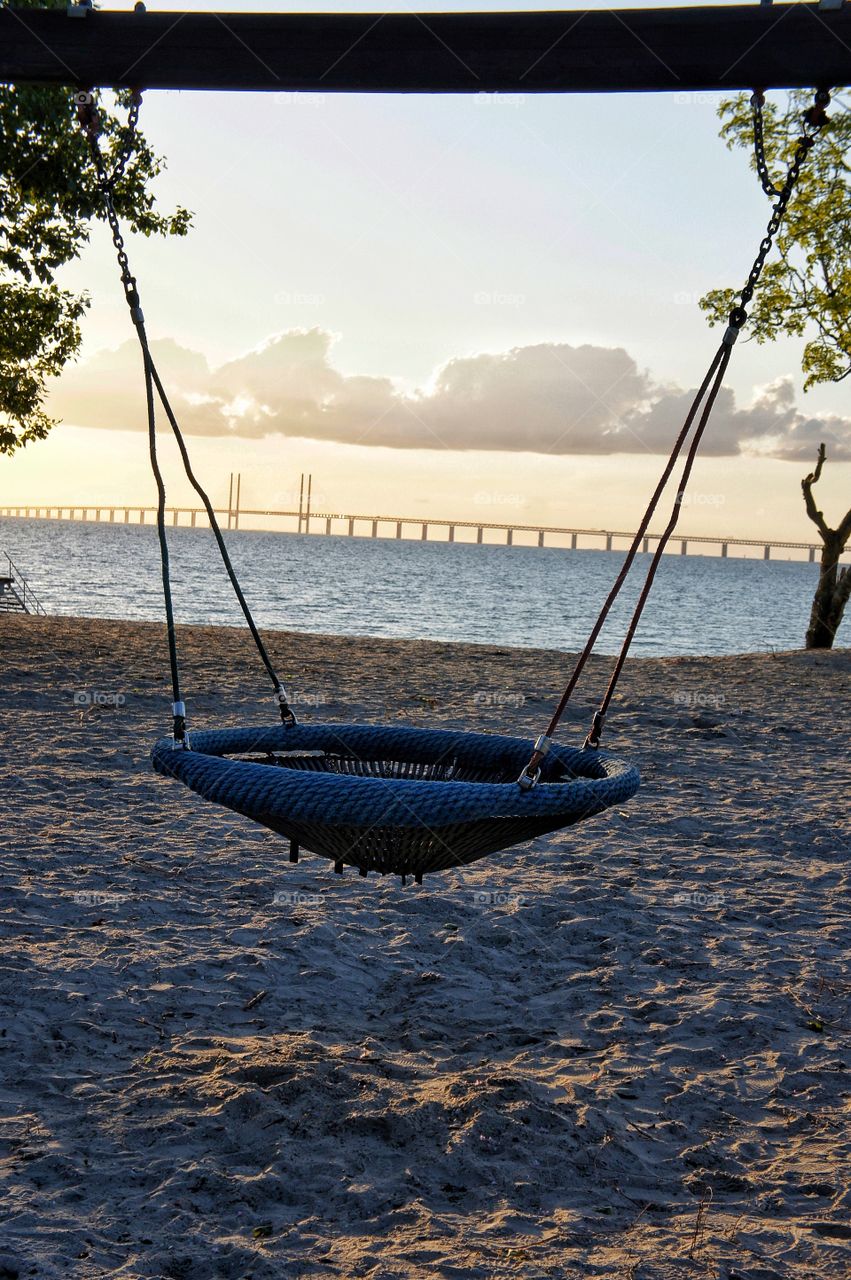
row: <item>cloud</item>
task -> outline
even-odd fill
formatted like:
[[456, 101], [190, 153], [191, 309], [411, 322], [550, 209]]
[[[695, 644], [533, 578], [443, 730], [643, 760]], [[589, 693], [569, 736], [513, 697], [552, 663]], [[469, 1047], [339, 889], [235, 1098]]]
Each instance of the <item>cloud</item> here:
[[[737, 408], [733, 392], [725, 386], [721, 389], [701, 446], [703, 456], [727, 456], [745, 452], [787, 460], [814, 461], [818, 444], [823, 440], [833, 461], [851, 460], [851, 420], [834, 416], [808, 417], [797, 410], [792, 378], [783, 377], [756, 391], [753, 401], [746, 409]], [[637, 434], [656, 452], [665, 449], [684, 420], [695, 392], [676, 390], [661, 394], [646, 412], [631, 420]]]
[[[545, 343], [455, 358], [438, 370], [430, 387], [408, 392], [390, 377], [345, 376], [332, 365], [333, 335], [316, 328], [279, 334], [259, 348], [212, 370], [203, 356], [168, 339], [151, 344], [180, 423], [189, 434], [255, 437], [274, 435], [397, 448], [519, 451], [558, 454], [667, 453], [685, 418], [695, 391], [657, 383], [621, 348]], [[784, 378], [757, 390], [749, 406], [739, 408], [729, 387], [721, 390], [702, 448], [706, 455], [727, 456], [745, 452], [792, 460], [810, 460], [823, 439], [833, 460], [851, 460], [851, 420], [834, 416], [809, 417], [798, 410], [791, 378]], [[117, 429], [146, 427], [140, 355], [132, 340], [115, 351], [101, 352], [65, 372], [53, 391], [49, 409], [59, 417], [79, 425]]]

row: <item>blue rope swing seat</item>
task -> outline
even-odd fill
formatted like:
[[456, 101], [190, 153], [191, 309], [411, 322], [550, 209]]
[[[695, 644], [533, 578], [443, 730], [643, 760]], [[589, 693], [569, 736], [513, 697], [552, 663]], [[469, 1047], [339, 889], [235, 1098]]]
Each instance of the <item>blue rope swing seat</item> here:
[[291, 839], [291, 859], [297, 860], [299, 845], [332, 860], [339, 872], [348, 864], [364, 875], [371, 871], [415, 876], [470, 863], [496, 851], [573, 824], [633, 797], [639, 786], [638, 770], [595, 749], [571, 749], [553, 743], [535, 787], [519, 787], [518, 778], [533, 751], [533, 742], [522, 738], [427, 729], [357, 724], [292, 725], [193, 733], [190, 750], [175, 749], [172, 737], [159, 740], [152, 754], [157, 773], [178, 779], [206, 800], [221, 804]]
[[[806, 130], [798, 141], [783, 186], [767, 185], [762, 140], [762, 94], [753, 96], [755, 148], [763, 186], [775, 201], [768, 229], [715, 356], [695, 397], [613, 586], [593, 626], [546, 732], [535, 740], [421, 728], [348, 724], [298, 725], [238, 581], [208, 495], [195, 477], [181, 432], [151, 354], [135, 279], [131, 274], [113, 198], [115, 186], [132, 154], [141, 94], [134, 94], [129, 124], [112, 173], [108, 173], [99, 143], [100, 125], [91, 93], [76, 94], [79, 121], [88, 139], [107, 218], [117, 250], [123, 288], [143, 354], [150, 457], [158, 493], [157, 517], [173, 696], [173, 736], [158, 741], [151, 756], [157, 773], [180, 781], [206, 800], [223, 805], [289, 838], [291, 860], [297, 860], [300, 845], [333, 861], [337, 872], [352, 864], [364, 875], [371, 871], [415, 876], [460, 865], [600, 813], [631, 798], [639, 787], [638, 770], [598, 750], [604, 721], [664, 551], [675, 528], [696, 455], [766, 259], [806, 157], [825, 122], [829, 93], [820, 90], [804, 119]], [[282, 721], [279, 727], [187, 733], [178, 662], [165, 522], [165, 488], [157, 457], [155, 398], [161, 403], [176, 440], [187, 477], [203, 503], [227, 573], [274, 690]], [[556, 745], [552, 738], [612, 607], [648, 533], [650, 522], [682, 453], [685, 457], [670, 518], [657, 543], [611, 677], [581, 750]]]

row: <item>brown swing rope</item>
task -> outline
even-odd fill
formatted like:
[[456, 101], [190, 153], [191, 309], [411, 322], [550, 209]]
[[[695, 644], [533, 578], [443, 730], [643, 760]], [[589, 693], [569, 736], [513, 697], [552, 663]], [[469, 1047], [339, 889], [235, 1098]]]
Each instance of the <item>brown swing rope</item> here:
[[[801, 166], [827, 121], [825, 109], [831, 99], [827, 90], [818, 90], [812, 107], [802, 117], [808, 130], [799, 138], [783, 187], [769, 193], [777, 196], [767, 228], [745, 285], [739, 293], [740, 302], [730, 312], [727, 330], [696, 395], [614, 584], [601, 609], [545, 733], [536, 740], [533, 752], [517, 783], [524, 789], [532, 788], [540, 778], [541, 766], [555, 733], [607, 617], [625, 582], [664, 490], [679, 458], [705, 395], [706, 400], [687, 454], [671, 515], [654, 553], [627, 632], [599, 708], [595, 712], [584, 746], [593, 750], [599, 746], [605, 718], [642, 615], [664, 550], [677, 525], [685, 491], [699, 447], [731, 358], [733, 345], [747, 320], [746, 308], [752, 298], [798, 179]], [[754, 112], [757, 155], [762, 151], [762, 94], [757, 90], [750, 101]], [[760, 172], [763, 189], [769, 192]]]

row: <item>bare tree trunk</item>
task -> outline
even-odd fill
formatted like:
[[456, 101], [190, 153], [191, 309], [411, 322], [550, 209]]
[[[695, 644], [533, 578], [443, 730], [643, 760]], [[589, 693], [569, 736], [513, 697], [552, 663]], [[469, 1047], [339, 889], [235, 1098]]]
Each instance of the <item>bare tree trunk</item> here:
[[832, 647], [851, 589], [851, 574], [846, 566], [840, 573], [838, 560], [844, 548], [835, 537], [825, 541], [821, 555], [821, 572], [813, 601], [809, 625], [806, 635], [806, 645], [808, 649]]
[[851, 509], [836, 530], [827, 525], [822, 512], [817, 509], [812, 490], [820, 477], [826, 456], [825, 445], [820, 444], [816, 469], [801, 482], [807, 513], [819, 530], [823, 543], [819, 579], [813, 601], [809, 625], [806, 635], [806, 649], [831, 649], [851, 593], [851, 565], [839, 569], [839, 560], [851, 535]]

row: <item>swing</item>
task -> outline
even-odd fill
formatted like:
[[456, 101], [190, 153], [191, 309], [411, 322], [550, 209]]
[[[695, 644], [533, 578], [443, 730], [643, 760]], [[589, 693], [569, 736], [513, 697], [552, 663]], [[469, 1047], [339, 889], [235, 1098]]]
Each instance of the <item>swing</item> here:
[[[827, 92], [818, 91], [782, 187], [768, 185], [762, 147], [762, 94], [753, 95], [754, 137], [760, 178], [775, 202], [767, 232], [721, 342], [693, 402], [620, 571], [583, 648], [547, 730], [536, 739], [387, 725], [298, 723], [260, 635], [236, 575], [208, 495], [194, 475], [186, 445], [151, 354], [135, 279], [131, 274], [112, 195], [114, 183], [127, 161], [137, 123], [141, 94], [135, 94], [124, 151], [113, 173], [108, 175], [99, 143], [99, 124], [90, 93], [76, 95], [78, 118], [88, 140], [117, 253], [125, 295], [143, 354], [150, 456], [158, 493], [158, 530], [173, 693], [173, 733], [155, 743], [151, 761], [158, 774], [180, 781], [205, 800], [220, 804], [290, 839], [290, 861], [297, 861], [301, 846], [332, 861], [338, 874], [349, 864], [365, 876], [371, 871], [416, 877], [455, 867], [599, 814], [630, 799], [640, 786], [637, 769], [599, 749], [603, 725], [665, 547], [675, 528], [696, 455], [762, 269], [794, 189], [801, 166], [826, 120]], [[204, 504], [226, 571], [274, 689], [282, 723], [278, 726], [226, 729], [188, 734], [180, 683], [165, 525], [165, 488], [157, 457], [155, 392], [172, 428], [188, 479]], [[554, 743], [554, 734], [611, 608], [631, 568], [659, 501], [694, 426], [671, 515], [654, 553], [608, 685], [581, 749]]]

